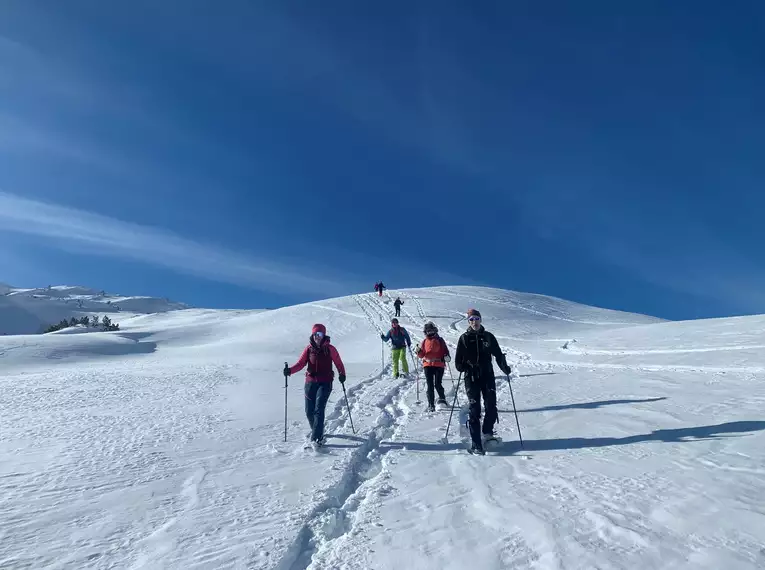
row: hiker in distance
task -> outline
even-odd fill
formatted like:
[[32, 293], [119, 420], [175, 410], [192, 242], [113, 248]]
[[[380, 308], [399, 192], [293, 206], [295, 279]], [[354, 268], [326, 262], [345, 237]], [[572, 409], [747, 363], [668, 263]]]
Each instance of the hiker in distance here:
[[391, 351], [393, 366], [393, 373], [395, 378], [399, 378], [399, 362], [400, 360], [404, 376], [408, 376], [409, 371], [408, 364], [406, 357], [406, 349], [411, 346], [411, 339], [406, 329], [400, 326], [397, 318], [393, 318], [391, 322], [391, 328], [387, 334], [381, 334], [380, 336], [383, 342], [391, 341], [392, 348]]
[[397, 297], [393, 304], [394, 304], [395, 311], [395, 315], [396, 317], [400, 317], [400, 307], [405, 303], [398, 297]]
[[[494, 425], [498, 420], [496, 385], [492, 360], [493, 355], [496, 359], [497, 363], [502, 372], [509, 375], [511, 371], [494, 335], [485, 329], [481, 322], [481, 313], [475, 309], [470, 309], [467, 314], [469, 323], [468, 330], [462, 334], [458, 342], [455, 358], [455, 366], [459, 372], [464, 373], [465, 390], [469, 401], [469, 418], [466, 423], [471, 436], [472, 444], [471, 452], [484, 454], [484, 442], [495, 438]], [[481, 396], [483, 398], [485, 413], [481, 426]]]
[[[426, 380], [427, 387], [428, 411], [435, 411], [436, 404], [442, 409], [447, 406], [444, 389], [442, 384], [446, 363], [450, 361], [449, 349], [444, 339], [438, 335], [438, 330], [434, 322], [429, 322], [424, 325], [423, 331], [425, 335], [422, 345], [416, 347], [417, 357], [422, 359]], [[434, 402], [435, 396], [434, 391], [438, 393], [438, 401]]]
[[376, 284], [375, 289], [378, 293], [378, 296], [382, 296], [383, 292], [383, 290], [387, 288], [383, 283], [382, 281], [381, 281]]
[[330, 342], [330, 337], [326, 335], [326, 327], [322, 324], [315, 324], [312, 329], [308, 345], [303, 351], [298, 361], [291, 367], [284, 366], [284, 374], [288, 376], [303, 369], [307, 365], [305, 385], [305, 411], [311, 431], [310, 436], [311, 444], [315, 447], [320, 447], [325, 443], [324, 428], [325, 409], [331, 392], [334, 377], [333, 362], [339, 373], [338, 378], [341, 384], [345, 382], [346, 378], [344, 365], [338, 351]]

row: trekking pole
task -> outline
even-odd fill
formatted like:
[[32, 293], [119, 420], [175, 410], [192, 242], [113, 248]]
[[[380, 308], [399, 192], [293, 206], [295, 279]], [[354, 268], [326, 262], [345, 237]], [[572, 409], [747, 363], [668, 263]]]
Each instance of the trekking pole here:
[[416, 405], [421, 403], [419, 395], [419, 375], [417, 365], [411, 347], [408, 347], [413, 366], [416, 379]]
[[[284, 423], [284, 441], [287, 442], [287, 413], [288, 381], [288, 375], [285, 371], [284, 375], [285, 379], [285, 400]], [[285, 361], [285, 368], [288, 368], [288, 363]]]
[[523, 441], [521, 433], [521, 429], [519, 423], [518, 416], [515, 404], [513, 392], [512, 387], [510, 380], [509, 373], [506, 376], [511, 395], [512, 403], [517, 425], [520, 443], [523, 449]]
[[348, 401], [346, 390], [343, 382], [341, 384], [343, 391], [348, 412], [353, 434], [355, 434], [355, 428], [354, 428], [352, 419], [351, 410]]
[[[452, 370], [449, 362], [448, 365], [451, 380], [454, 387], [454, 383]], [[458, 403], [459, 403], [459, 401], [458, 397], [454, 400]]]
[[462, 372], [460, 372], [455, 390], [455, 396], [453, 402], [452, 409], [451, 409], [447, 426], [445, 435], [443, 439], [443, 443], [448, 443], [448, 434], [453, 413], [456, 402], [462, 375]]

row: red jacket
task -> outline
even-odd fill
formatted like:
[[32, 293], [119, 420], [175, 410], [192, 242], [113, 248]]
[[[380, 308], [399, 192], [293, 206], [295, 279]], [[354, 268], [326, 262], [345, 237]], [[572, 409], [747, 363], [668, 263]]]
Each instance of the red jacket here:
[[419, 358], [423, 359], [423, 367], [433, 366], [444, 368], [445, 364], [443, 360], [445, 356], [449, 355], [449, 351], [445, 341], [440, 336], [436, 335], [432, 338], [425, 338], [417, 354]]
[[327, 335], [320, 346], [316, 344], [312, 337], [309, 344], [304, 350], [297, 363], [290, 367], [290, 373], [293, 374], [301, 370], [308, 364], [308, 369], [306, 372], [306, 382], [316, 382], [331, 383], [334, 378], [334, 372], [332, 368], [333, 362], [340, 374], [345, 374], [345, 370], [344, 365], [336, 348], [330, 344], [330, 339]]

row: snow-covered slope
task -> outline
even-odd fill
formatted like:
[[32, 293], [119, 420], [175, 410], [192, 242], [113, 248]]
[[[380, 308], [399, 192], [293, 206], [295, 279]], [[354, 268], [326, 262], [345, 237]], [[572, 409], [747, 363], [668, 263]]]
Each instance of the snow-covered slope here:
[[37, 289], [22, 289], [0, 284], [0, 335], [35, 334], [62, 320], [96, 315], [100, 316], [109, 315], [111, 319], [118, 322], [137, 314], [161, 312], [188, 308], [184, 304], [162, 299], [142, 296], [136, 297], [128, 297], [76, 286], [55, 286]]
[[[560, 300], [488, 289], [443, 287], [388, 292], [383, 298], [367, 294], [262, 312], [189, 309], [122, 320], [120, 332], [0, 337], [0, 535], [0, 568], [276, 568], [280, 569], [521, 568], [762, 568], [765, 564], [765, 405], [763, 316], [678, 323], [585, 307]], [[465, 325], [465, 309], [477, 307], [521, 374], [512, 385], [525, 446], [521, 450], [506, 379], [497, 378], [503, 447], [482, 458], [465, 453], [464, 408], [456, 408], [447, 444], [441, 441], [450, 414], [423, 412], [424, 383], [391, 377], [388, 351], [381, 352], [379, 332], [387, 328], [396, 294], [405, 301], [401, 321], [420, 340], [423, 322], [434, 319], [452, 349]], [[328, 453], [317, 455], [301, 450], [308, 424], [303, 415], [302, 374], [288, 379], [288, 442], [284, 443], [284, 361], [295, 362], [314, 322], [324, 322], [348, 369], [347, 393], [355, 433], [338, 383], [327, 407]], [[454, 398], [454, 385], [447, 372], [447, 397]]]

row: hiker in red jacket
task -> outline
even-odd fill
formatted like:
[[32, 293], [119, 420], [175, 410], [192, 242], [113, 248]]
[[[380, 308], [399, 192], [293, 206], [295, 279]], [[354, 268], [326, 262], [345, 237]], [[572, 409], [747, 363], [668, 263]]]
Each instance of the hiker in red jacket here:
[[449, 349], [444, 339], [438, 335], [438, 330], [434, 322], [429, 322], [424, 325], [425, 338], [421, 346], [417, 346], [417, 357], [422, 359], [427, 385], [428, 411], [435, 411], [434, 396], [434, 387], [439, 396], [437, 404], [442, 409], [448, 405], [446, 401], [442, 381], [446, 364], [450, 359]]
[[305, 390], [305, 411], [311, 429], [310, 440], [315, 447], [325, 444], [324, 431], [325, 408], [332, 390], [332, 384], [334, 377], [333, 362], [339, 373], [338, 378], [341, 384], [345, 382], [346, 378], [344, 365], [337, 350], [330, 342], [330, 337], [326, 335], [326, 327], [322, 324], [315, 324], [312, 329], [312, 333], [308, 345], [304, 350], [297, 363], [291, 367], [285, 366], [284, 374], [288, 376], [299, 371], [307, 365]]

